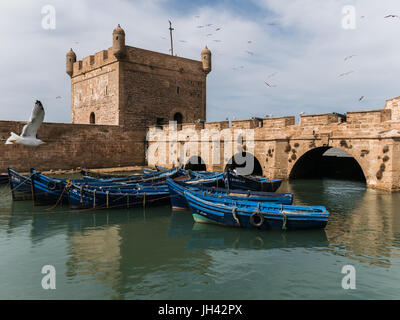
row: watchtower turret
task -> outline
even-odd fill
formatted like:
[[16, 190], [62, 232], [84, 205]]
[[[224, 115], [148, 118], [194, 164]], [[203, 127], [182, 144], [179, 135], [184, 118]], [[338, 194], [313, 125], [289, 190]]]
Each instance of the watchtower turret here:
[[201, 58], [203, 65], [203, 70], [206, 75], [211, 72], [211, 52], [206, 45], [205, 49], [202, 50], [201, 54]]
[[67, 52], [66, 57], [66, 73], [71, 77], [72, 77], [73, 71], [73, 65], [75, 61], [76, 63], [76, 55], [72, 49], [72, 48]]
[[121, 28], [119, 24], [118, 25], [113, 31], [113, 53], [116, 58], [122, 58], [125, 54], [125, 33], [123, 29]]

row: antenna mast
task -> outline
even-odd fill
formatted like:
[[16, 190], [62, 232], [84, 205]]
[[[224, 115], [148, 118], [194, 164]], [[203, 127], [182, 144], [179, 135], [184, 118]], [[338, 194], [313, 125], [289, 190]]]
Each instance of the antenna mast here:
[[171, 50], [171, 54], [173, 57], [173, 43], [172, 32], [174, 29], [173, 27], [172, 29], [172, 24], [170, 20], [169, 22], [170, 28], [169, 26], [170, 33], [171, 47], [170, 52]]

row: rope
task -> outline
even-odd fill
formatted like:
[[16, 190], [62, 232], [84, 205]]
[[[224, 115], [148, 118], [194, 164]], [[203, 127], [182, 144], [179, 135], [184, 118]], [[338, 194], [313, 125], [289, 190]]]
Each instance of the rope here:
[[59, 197], [56, 202], [56, 204], [52, 207], [45, 210], [51, 210], [58, 206], [59, 203], [63, 196], [64, 192], [70, 188], [72, 184], [68, 181]]
[[239, 226], [241, 226], [239, 219], [237, 215], [237, 211], [238, 207], [234, 207], [232, 211], [232, 213], [233, 217], [238, 225]]

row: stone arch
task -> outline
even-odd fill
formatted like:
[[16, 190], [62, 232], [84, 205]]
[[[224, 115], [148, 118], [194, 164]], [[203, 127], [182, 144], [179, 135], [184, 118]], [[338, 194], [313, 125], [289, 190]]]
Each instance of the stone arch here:
[[[181, 108], [177, 107], [172, 109], [169, 114], [169, 121], [177, 121], [177, 125], [178, 124], [184, 123], [189, 121], [188, 114]], [[176, 117], [179, 113], [181, 115], [181, 123], [179, 123], [178, 119], [176, 119]]]
[[191, 156], [187, 162], [186, 163], [184, 167], [185, 170], [201, 171], [206, 171], [206, 165], [203, 159], [199, 156]]
[[173, 117], [173, 120], [177, 122], [177, 124], [182, 124], [183, 122], [184, 117], [183, 117], [182, 113], [178, 112], [176, 112]]
[[[249, 174], [262, 176], [263, 172], [261, 164], [259, 160], [252, 154], [248, 152], [242, 152], [241, 155], [237, 153], [232, 157], [228, 161], [225, 166], [225, 169], [229, 168], [236, 169], [237, 169], [238, 173], [239, 174], [243, 174], [247, 175]], [[239, 158], [239, 161], [241, 157], [242, 158], [246, 160], [242, 163], [236, 163], [238, 162], [234, 160]], [[246, 167], [250, 168], [250, 173], [247, 169], [245, 170], [243, 169]], [[251, 169], [252, 166], [252, 171]]]
[[[360, 180], [367, 181], [367, 176], [366, 171], [358, 158], [358, 156], [348, 149], [347, 150], [334, 146], [320, 146], [307, 150], [300, 154], [296, 154], [296, 158], [289, 167], [289, 179], [304, 178], [309, 178], [328, 177]], [[348, 155], [345, 157], [324, 157], [324, 153], [333, 148], [337, 149]]]

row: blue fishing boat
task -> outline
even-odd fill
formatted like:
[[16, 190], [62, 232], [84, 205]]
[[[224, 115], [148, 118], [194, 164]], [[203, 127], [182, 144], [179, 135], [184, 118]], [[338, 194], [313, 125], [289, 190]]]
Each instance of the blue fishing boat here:
[[255, 176], [244, 176], [238, 175], [229, 168], [224, 172], [225, 187], [229, 189], [239, 189], [255, 191], [275, 192], [280, 186], [283, 180], [279, 179], [269, 179], [261, 177]]
[[32, 193], [31, 180], [29, 175], [25, 176], [21, 174], [10, 168], [8, 168], [8, 173], [11, 191], [13, 200], [15, 201], [24, 200], [32, 200]]
[[167, 186], [148, 186], [132, 189], [118, 189], [114, 188], [104, 189], [92, 188], [81, 185], [72, 185], [69, 189], [68, 195], [70, 207], [74, 209], [78, 209], [91, 208], [95, 209], [116, 208], [123, 208], [144, 207], [154, 205], [165, 205], [170, 203], [170, 194]]
[[171, 204], [174, 210], [178, 210], [189, 209], [189, 206], [186, 200], [185, 191], [188, 190], [195, 194], [200, 194], [205, 200], [215, 202], [221, 202], [221, 199], [228, 198], [234, 200], [247, 200], [291, 205], [293, 201], [293, 194], [289, 193], [276, 193], [238, 190], [230, 190], [221, 188], [209, 187], [194, 184], [186, 183], [185, 180], [181, 181], [177, 179], [167, 179], [167, 184], [169, 188], [171, 197]]
[[180, 166], [175, 168], [171, 169], [165, 171], [152, 173], [151, 174], [137, 175], [124, 176], [107, 178], [97, 178], [89, 176], [84, 175], [83, 178], [85, 180], [92, 181], [96, 180], [98, 181], [111, 183], [116, 182], [139, 183], [153, 183], [157, 182], [164, 181], [169, 177], [174, 177], [182, 175]]
[[222, 198], [220, 202], [216, 202], [208, 201], [202, 196], [189, 191], [185, 191], [185, 195], [195, 221], [203, 223], [213, 223], [226, 226], [261, 229], [287, 229], [291, 230], [298, 229], [318, 229], [325, 228], [328, 221], [329, 213], [324, 206], [295, 206], [245, 200], [234, 200], [227, 198]]
[[161, 189], [162, 188], [167, 189], [167, 185], [163, 182], [149, 183], [140, 183], [115, 182], [111, 183], [97, 180], [89, 181], [82, 179], [73, 180], [63, 179], [58, 179], [53, 177], [49, 177], [40, 173], [31, 168], [32, 194], [35, 205], [40, 205], [52, 203], [57, 203], [61, 204], [69, 201], [69, 189], [73, 183], [76, 186], [81, 186], [91, 190], [121, 192], [125, 192], [125, 190], [141, 189], [149, 187]]

